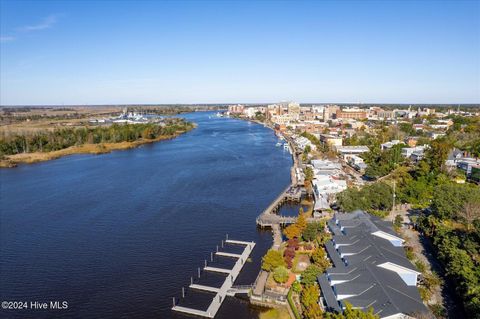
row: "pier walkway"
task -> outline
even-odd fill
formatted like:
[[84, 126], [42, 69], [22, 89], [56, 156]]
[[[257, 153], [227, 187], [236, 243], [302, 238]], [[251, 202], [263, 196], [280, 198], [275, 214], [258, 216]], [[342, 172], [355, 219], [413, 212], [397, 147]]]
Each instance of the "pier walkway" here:
[[257, 217], [256, 222], [258, 226], [265, 227], [271, 227], [275, 224], [280, 224], [282, 225], [294, 223], [296, 219], [295, 217], [280, 216], [276, 214], [276, 213], [283, 203], [287, 201], [293, 201], [300, 202], [302, 193], [301, 189], [295, 187], [289, 186]]
[[226, 296], [232, 296], [238, 293], [244, 293], [249, 291], [252, 287], [242, 286], [233, 287], [233, 284], [255, 246], [255, 242], [250, 242], [226, 239], [225, 243], [240, 245], [246, 246], [241, 254], [221, 253], [217, 252], [218, 255], [236, 258], [238, 259], [232, 269], [227, 269], [205, 266], [203, 271], [211, 271], [229, 274], [220, 288], [211, 287], [203, 285], [193, 284], [193, 283], [188, 287], [195, 289], [216, 293], [216, 294], [207, 310], [200, 310], [192, 308], [174, 305], [171, 310], [193, 315], [209, 318], [214, 318]]

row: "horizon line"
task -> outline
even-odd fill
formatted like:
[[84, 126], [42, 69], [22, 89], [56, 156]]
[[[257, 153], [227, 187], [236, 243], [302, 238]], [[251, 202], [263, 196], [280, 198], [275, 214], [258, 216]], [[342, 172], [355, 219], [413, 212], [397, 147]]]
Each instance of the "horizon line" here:
[[265, 102], [228, 102], [210, 103], [212, 102], [204, 103], [201, 102], [197, 103], [120, 103], [80, 104], [12, 104], [0, 105], [0, 108], [13, 107], [80, 107], [107, 106], [188, 106], [229, 105], [234, 105], [238, 104], [247, 106], [252, 105], [264, 105], [294, 102], [299, 103], [300, 105], [304, 104], [313, 105], [329, 105], [333, 104], [340, 105], [356, 105], [360, 106], [373, 105], [414, 105], [449, 106], [453, 105], [462, 106], [480, 106], [480, 102], [458, 103], [453, 102], [447, 103], [425, 103], [409, 102], [405, 103], [383, 102], [300, 102], [292, 100], [287, 101]]

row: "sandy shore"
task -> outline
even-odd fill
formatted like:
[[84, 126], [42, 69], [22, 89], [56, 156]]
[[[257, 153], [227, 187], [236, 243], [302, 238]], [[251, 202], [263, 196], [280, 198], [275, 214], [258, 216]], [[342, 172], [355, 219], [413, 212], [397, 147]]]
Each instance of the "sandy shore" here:
[[92, 144], [85, 144], [78, 146], [74, 146], [57, 151], [25, 153], [5, 156], [5, 158], [0, 160], [0, 168], [8, 168], [17, 166], [19, 164], [28, 164], [56, 159], [64, 156], [76, 154], [101, 154], [108, 153], [115, 150], [122, 150], [134, 148], [144, 144], [151, 143], [174, 138], [186, 132], [185, 130], [181, 132], [177, 132], [175, 135], [169, 136], [163, 136], [153, 139], [142, 139], [131, 142], [108, 143]]

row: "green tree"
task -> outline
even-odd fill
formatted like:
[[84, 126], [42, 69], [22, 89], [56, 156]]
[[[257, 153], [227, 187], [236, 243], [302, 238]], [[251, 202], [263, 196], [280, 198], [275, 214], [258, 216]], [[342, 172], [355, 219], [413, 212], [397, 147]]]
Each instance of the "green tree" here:
[[283, 266], [279, 266], [275, 268], [273, 272], [273, 277], [276, 282], [280, 283], [284, 283], [288, 280], [289, 276], [289, 273], [287, 269]]
[[294, 292], [299, 293], [301, 292], [302, 288], [302, 287], [300, 283], [301, 282], [295, 281], [294, 281], [292, 285], [292, 288]]
[[316, 283], [317, 277], [319, 275], [324, 271], [319, 267], [315, 265], [309, 265], [301, 275], [301, 283], [306, 286], [312, 285]]
[[436, 216], [443, 219], [447, 218], [464, 219], [468, 219], [471, 223], [475, 218], [475, 213], [471, 214], [465, 214], [467, 208], [473, 208], [473, 211], [480, 203], [480, 190], [478, 187], [467, 184], [448, 183], [438, 186], [435, 190], [432, 203], [432, 210]]
[[311, 181], [313, 179], [314, 175], [313, 169], [309, 166], [307, 166], [304, 171], [305, 176], [305, 180]]
[[318, 223], [316, 222], [314, 223], [309, 223], [304, 230], [302, 234], [302, 237], [307, 241], [314, 241], [319, 233], [323, 231], [324, 224], [323, 226], [322, 223]]
[[394, 223], [393, 223], [396, 228], [401, 228], [403, 221], [403, 217], [400, 215], [396, 215], [394, 221]]
[[377, 182], [370, 185], [365, 186], [361, 189], [349, 188], [341, 193], [337, 194], [337, 203], [343, 211], [350, 212], [359, 209], [371, 212], [381, 210], [379, 211], [391, 210], [393, 203], [393, 193], [392, 189], [388, 184], [381, 182]]
[[354, 309], [350, 303], [346, 302], [345, 303], [345, 309], [343, 313], [327, 313], [326, 316], [327, 319], [379, 319], [380, 317], [373, 312], [373, 308], [370, 307], [368, 311], [366, 312], [363, 311], [359, 309]]
[[443, 169], [445, 162], [452, 147], [451, 143], [447, 140], [443, 138], [439, 138], [431, 141], [430, 146], [425, 152], [425, 160], [429, 165], [431, 169], [437, 172]]
[[262, 269], [267, 271], [271, 271], [280, 266], [286, 267], [285, 266], [285, 262], [281, 253], [278, 251], [271, 249], [267, 252], [267, 253], [262, 259]]

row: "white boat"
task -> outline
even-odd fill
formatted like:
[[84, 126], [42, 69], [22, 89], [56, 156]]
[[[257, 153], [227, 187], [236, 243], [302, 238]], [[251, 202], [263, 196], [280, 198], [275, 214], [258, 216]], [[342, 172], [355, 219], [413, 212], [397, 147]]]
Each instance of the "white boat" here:
[[283, 146], [285, 150], [290, 150], [290, 148], [288, 144], [289, 143], [284, 143]]
[[278, 142], [277, 144], [276, 142], [276, 147], [278, 147], [282, 146], [282, 143]]

